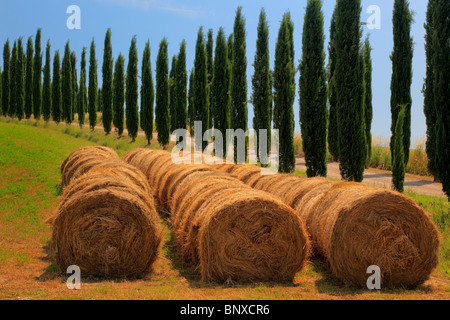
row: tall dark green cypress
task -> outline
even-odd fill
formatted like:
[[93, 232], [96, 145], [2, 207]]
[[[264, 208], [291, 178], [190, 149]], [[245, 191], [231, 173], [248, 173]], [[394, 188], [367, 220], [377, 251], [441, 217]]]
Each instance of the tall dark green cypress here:
[[138, 135], [139, 124], [138, 101], [138, 57], [136, 45], [136, 35], [132, 39], [129, 51], [129, 55], [128, 62], [126, 80], [126, 123], [128, 134], [132, 139], [133, 143]]
[[59, 51], [57, 50], [54, 55], [53, 70], [53, 80], [51, 92], [52, 94], [52, 119], [57, 123], [61, 122], [62, 118], [62, 97], [61, 82], [60, 59]]
[[207, 35], [206, 49], [207, 57], [207, 64], [208, 80], [209, 102], [209, 128], [207, 129], [211, 129], [213, 125], [213, 113], [214, 115], [212, 100], [212, 88], [214, 76], [214, 49], [213, 30], [209, 28]]
[[283, 17], [280, 28], [276, 45], [275, 58], [274, 81], [274, 129], [279, 129], [279, 172], [284, 173], [290, 173], [294, 171], [295, 167], [294, 134], [294, 121], [293, 106], [295, 95], [295, 72], [293, 52], [292, 48], [293, 44], [291, 34], [293, 29], [290, 14], [286, 13]]
[[227, 130], [231, 128], [230, 116], [231, 98], [230, 92], [231, 88], [231, 68], [228, 56], [228, 47], [223, 28], [220, 28], [217, 37], [216, 41], [214, 71], [214, 78], [212, 90], [212, 100], [211, 102], [213, 105], [212, 109], [214, 113], [213, 118], [214, 124], [214, 128], [218, 130], [222, 133], [223, 141], [222, 143], [223, 147], [223, 156], [226, 157], [227, 153], [226, 138]]
[[169, 143], [170, 135], [170, 129], [169, 88], [169, 72], [168, 49], [168, 44], [165, 38], [160, 42], [156, 65], [156, 94], [155, 117], [156, 129], [158, 133], [158, 141], [161, 146], [165, 147]]
[[433, 60], [432, 60], [435, 78], [434, 89], [434, 101], [436, 113], [436, 154], [438, 155], [437, 164], [439, 178], [443, 186], [443, 190], [450, 199], [450, 101], [450, 78], [449, 80], [450, 69], [450, 2], [445, 0], [436, 0], [435, 7], [433, 14], [433, 23], [434, 27], [433, 34]]
[[17, 41], [14, 41], [13, 49], [12, 50], [10, 68], [11, 71], [10, 76], [10, 103], [8, 111], [8, 116], [13, 117], [14, 117], [16, 112], [17, 98], [17, 89], [16, 80], [18, 53], [17, 45]]
[[[207, 72], [207, 56], [206, 52], [203, 32], [203, 28], [201, 27], [198, 32], [195, 54], [194, 69], [195, 70], [194, 77], [194, 94], [193, 92], [194, 121], [202, 121], [202, 132], [194, 132], [194, 135], [199, 135], [203, 138], [205, 133], [209, 127], [209, 99]], [[196, 142], [202, 140], [202, 145], [196, 145], [197, 149], [201, 147], [203, 151], [207, 147], [208, 143], [202, 139], [196, 139]]]
[[[238, 7], [235, 19], [233, 33], [233, 52], [232, 73], [231, 96], [231, 126], [233, 130], [241, 129], [245, 132], [247, 132], [248, 113], [247, 106], [247, 70], [246, 47], [246, 37], [245, 20], [242, 14], [242, 7]], [[245, 139], [245, 160], [247, 159], [248, 153], [248, 136]], [[234, 141], [234, 151], [235, 163], [237, 160], [237, 141]]]
[[10, 48], [9, 39], [4, 43], [3, 56], [3, 62], [2, 83], [2, 115], [7, 117], [10, 104], [10, 82], [11, 72], [10, 61], [11, 55]]
[[369, 38], [367, 37], [364, 43], [364, 67], [365, 65], [364, 74], [365, 96], [364, 102], [365, 108], [365, 127], [366, 133], [367, 155], [367, 159], [370, 160], [372, 152], [372, 134], [371, 132], [373, 116], [372, 91], [372, 60], [371, 55], [372, 47], [371, 49]]
[[72, 74], [71, 72], [72, 88], [72, 119], [74, 119], [74, 113], [78, 113], [78, 79], [76, 65], [77, 57], [76, 59], [76, 54], [75, 52], [71, 52], [70, 58], [71, 62]]
[[424, 24], [425, 32], [426, 73], [426, 76], [423, 89], [424, 99], [424, 112], [426, 119], [427, 130], [426, 151], [428, 158], [428, 170], [438, 181], [438, 171], [437, 160], [438, 156], [436, 153], [436, 111], [434, 101], [434, 82], [433, 53], [433, 38], [434, 30], [433, 17], [435, 6], [435, 0], [429, 0], [428, 3], [426, 15], [426, 23]]
[[88, 106], [89, 116], [90, 130], [94, 130], [97, 123], [97, 63], [95, 49], [95, 43], [93, 38], [91, 43], [90, 50], [90, 60], [89, 73], [88, 96]]
[[335, 42], [336, 58], [335, 83], [337, 103], [338, 137], [339, 156], [341, 176], [343, 180], [360, 182], [364, 179], [364, 172], [366, 160], [366, 144], [364, 98], [364, 90], [363, 63], [361, 51], [361, 37], [362, 33], [360, 21], [361, 9], [361, 0], [338, 0], [336, 10], [336, 29]]
[[300, 125], [308, 177], [327, 176], [327, 164], [326, 160], [327, 142], [327, 92], [325, 62], [323, 21], [322, 4], [322, 0], [308, 0], [306, 11], [304, 19], [302, 45], [302, 59], [300, 65], [299, 95], [300, 99]]
[[396, 139], [394, 145], [395, 152], [394, 153], [394, 157], [392, 160], [392, 181], [394, 190], [400, 192], [404, 192], [405, 167], [406, 167], [404, 159], [404, 146], [401, 138], [403, 137], [404, 123], [405, 117], [406, 105], [401, 107], [397, 118], [397, 122], [395, 128], [395, 135], [400, 139]]
[[104, 131], [109, 134], [112, 128], [112, 78], [113, 60], [112, 56], [111, 35], [111, 29], [108, 29], [105, 36], [104, 47], [103, 63], [102, 70], [102, 78], [103, 82], [102, 87], [102, 110], [103, 114], [102, 118]]
[[43, 88], [42, 93], [42, 111], [43, 117], [45, 121], [49, 121], [51, 116], [52, 110], [51, 75], [51, 47], [49, 39], [47, 42], [46, 51], [44, 70]]
[[396, 137], [395, 132], [395, 128], [397, 121], [398, 114], [401, 106], [406, 105], [403, 135], [404, 154], [405, 166], [409, 161], [409, 155], [411, 135], [411, 107], [412, 101], [411, 94], [412, 72], [413, 44], [413, 40], [410, 34], [413, 20], [411, 12], [409, 8], [409, 2], [406, 0], [395, 0], [393, 14], [393, 36], [394, 48], [391, 56], [392, 64], [391, 93], [391, 130], [392, 134], [391, 141], [391, 154], [393, 159], [395, 155], [395, 150], [394, 146]]
[[86, 109], [87, 107], [87, 99], [86, 76], [86, 47], [83, 47], [82, 51], [80, 67], [80, 82], [78, 96], [78, 119], [80, 128], [84, 127]]
[[33, 55], [34, 51], [33, 46], [33, 42], [31, 37], [29, 37], [27, 43], [26, 57], [25, 76], [25, 106], [24, 104], [25, 111], [25, 115], [26, 119], [29, 119], [33, 113]]
[[175, 116], [177, 104], [176, 97], [176, 75], [177, 57], [175, 54], [172, 59], [171, 69], [169, 75], [169, 102], [170, 128], [170, 132], [172, 132], [177, 129], [176, 126], [176, 116]]
[[40, 27], [37, 31], [35, 39], [35, 51], [33, 67], [33, 112], [35, 120], [40, 118], [42, 111], [42, 63], [41, 40], [41, 31]]
[[269, 54], [269, 30], [265, 10], [261, 8], [257, 32], [256, 51], [254, 63], [254, 74], [252, 78], [252, 99], [254, 111], [253, 128], [255, 131], [257, 143], [255, 147], [258, 161], [262, 160], [263, 163], [267, 163], [267, 158], [263, 159], [261, 157], [261, 153], [259, 148], [261, 143], [259, 130], [266, 130], [267, 134], [267, 147], [264, 151], [265, 155], [269, 155], [271, 143], [271, 110], [272, 98], [271, 94], [272, 90], [271, 83], [271, 76]]
[[22, 39], [23, 38], [19, 38], [18, 41], [17, 56], [16, 79], [16, 85], [17, 89], [16, 98], [16, 117], [20, 120], [22, 120], [24, 116], [25, 91], [24, 81], [25, 75], [24, 76], [25, 68], [25, 54], [23, 50]]
[[67, 124], [71, 124], [73, 120], [73, 115], [72, 111], [73, 105], [73, 89], [72, 74], [71, 57], [71, 53], [70, 46], [68, 41], [65, 46], [65, 50], [62, 63], [61, 72], [61, 81], [62, 99], [62, 103], [63, 113], [62, 118]]
[[151, 64], [151, 52], [149, 40], [145, 46], [143, 56], [142, 67], [142, 71], [141, 104], [141, 120], [140, 118], [141, 127], [144, 131], [149, 145], [153, 137], [154, 105], [154, 101], [155, 97], [153, 80]]
[[175, 117], [175, 129], [186, 129], [187, 125], [187, 89], [188, 79], [186, 67], [186, 42], [183, 40], [180, 46], [180, 49], [177, 57], [176, 74], [175, 80], [176, 82], [176, 103], [175, 114], [172, 114], [171, 117]]
[[194, 69], [191, 69], [191, 71], [189, 77], [188, 101], [187, 119], [187, 123], [189, 127], [190, 133], [192, 136], [194, 133], [193, 129], [195, 116], [194, 111]]
[[114, 83], [113, 108], [114, 112], [113, 123], [118, 132], [119, 137], [121, 137], [123, 133], [124, 129], [124, 106], [125, 96], [124, 63], [124, 57], [120, 53], [115, 63], [114, 74]]
[[97, 91], [98, 101], [98, 112], [99, 112], [103, 113], [103, 109], [101, 108], [103, 108], [102, 93], [102, 89], [100, 86]]
[[336, 8], [332, 17], [330, 28], [330, 38], [328, 50], [329, 54], [328, 79], [328, 99], [329, 103], [328, 126], [328, 149], [333, 158], [334, 161], [338, 161], [339, 157], [338, 138], [338, 130], [337, 107], [337, 101], [335, 80], [336, 60], [337, 60], [335, 44], [336, 30]]

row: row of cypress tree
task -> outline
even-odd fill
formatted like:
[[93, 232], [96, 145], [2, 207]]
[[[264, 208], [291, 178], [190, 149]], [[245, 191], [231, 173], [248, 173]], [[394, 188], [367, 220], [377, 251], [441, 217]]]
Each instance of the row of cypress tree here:
[[[138, 80], [136, 38], [132, 38], [126, 73], [123, 57], [120, 53], [115, 64], [112, 57], [111, 30], [106, 32], [102, 71], [103, 85], [98, 89], [94, 39], [90, 48], [89, 80], [86, 74], [86, 47], [82, 51], [80, 82], [78, 87], [76, 68], [76, 58], [67, 41], [61, 66], [59, 51], [55, 52], [53, 63], [53, 77], [50, 76], [50, 42], [46, 50], [43, 85], [41, 81], [42, 60], [40, 28], [36, 34], [34, 48], [30, 37], [24, 53], [22, 39], [15, 40], [11, 54], [9, 41], [5, 42], [1, 90], [2, 114], [20, 118], [43, 115], [45, 120], [72, 122], [74, 113], [78, 113], [80, 126], [84, 124], [84, 113], [88, 111], [90, 127], [95, 128], [101, 99], [103, 127], [107, 135], [115, 127], [121, 136], [123, 132], [125, 109], [128, 133], [135, 140], [140, 123], [149, 143], [153, 137], [153, 120], [155, 120], [159, 143], [164, 146], [169, 142], [170, 132], [177, 128], [191, 127], [191, 133], [203, 136], [207, 130], [213, 127], [224, 133], [229, 129], [247, 131], [247, 73], [245, 20], [240, 6], [236, 12], [233, 33], [227, 37], [221, 27], [218, 32], [214, 51], [213, 31], [209, 29], [205, 38], [203, 28], [199, 29], [195, 51], [194, 67], [188, 76], [186, 69], [186, 42], [181, 42], [179, 55], [174, 56], [169, 71], [168, 44], [166, 38], [160, 42], [156, 67], [156, 82], [154, 90], [150, 60], [150, 43], [146, 43], [143, 56], [141, 75], [141, 106], [138, 114]], [[270, 70], [269, 43], [269, 30], [265, 10], [261, 10], [258, 26], [251, 99], [254, 109], [253, 127], [256, 131], [256, 140], [267, 139], [267, 150], [260, 150], [256, 143], [256, 154], [261, 163], [266, 163], [271, 143], [270, 127], [279, 130], [280, 172], [291, 172], [295, 169], [293, 104], [295, 97], [295, 74], [299, 71], [300, 122], [308, 176], [326, 176], [326, 155], [327, 147], [335, 160], [339, 160], [342, 179], [362, 182], [365, 165], [371, 153], [372, 93], [371, 87], [372, 77], [371, 49], [369, 39], [361, 40], [362, 31], [360, 22], [361, 0], [337, 0], [330, 27], [329, 64], [325, 66], [322, 0], [308, 0], [304, 22], [302, 40], [302, 61], [295, 67], [293, 34], [294, 26], [288, 11], [284, 16], [280, 25], [276, 46], [274, 71]], [[427, 75], [424, 86], [424, 110], [427, 120], [427, 150], [430, 172], [443, 182], [447, 194], [449, 183], [449, 155], [448, 72], [449, 68], [448, 21], [449, 3], [444, 0], [429, 0], [427, 15], [426, 36]], [[394, 49], [391, 57], [393, 68], [391, 83], [391, 101], [392, 129], [391, 150], [394, 175], [393, 183], [396, 190], [403, 191], [404, 169], [409, 159], [411, 127], [411, 93], [413, 43], [410, 33], [412, 17], [407, 0], [395, 0], [393, 18]], [[192, 128], [195, 121], [202, 121], [202, 132], [195, 133]], [[260, 137], [260, 129], [267, 129], [267, 137]], [[248, 140], [244, 151], [247, 159]], [[228, 152], [224, 144], [223, 157]], [[234, 145], [236, 155], [237, 145], [235, 140]]]

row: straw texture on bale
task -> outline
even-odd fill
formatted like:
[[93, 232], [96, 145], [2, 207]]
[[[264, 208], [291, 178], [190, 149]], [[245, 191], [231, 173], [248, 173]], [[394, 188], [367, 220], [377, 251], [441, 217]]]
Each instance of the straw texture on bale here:
[[[178, 251], [182, 258], [200, 272], [204, 281], [224, 282], [230, 280], [240, 282], [263, 281], [292, 281], [296, 273], [304, 267], [310, 250], [309, 242], [304, 225], [292, 208], [285, 205], [277, 198], [267, 193], [253, 189], [235, 177], [230, 176], [227, 172], [232, 166], [220, 165], [221, 173], [212, 169], [220, 166], [190, 165], [174, 164], [168, 152], [156, 154], [151, 151], [142, 155], [138, 152], [128, 158], [130, 163], [134, 163], [147, 177], [156, 194], [161, 206], [170, 213], [169, 222], [174, 233]], [[253, 176], [254, 168], [242, 166], [239, 172], [246, 177]]]
[[423, 209], [407, 196], [389, 190], [367, 187], [361, 184], [349, 183], [336, 183], [321, 196], [317, 196], [312, 199], [304, 210], [297, 206], [297, 210], [306, 222], [311, 239], [316, 251], [327, 259], [334, 275], [350, 285], [361, 287], [365, 287], [368, 276], [367, 268], [372, 265], [378, 266], [381, 271], [382, 287], [414, 287], [421, 284], [428, 279], [431, 273], [438, 264], [438, 251], [440, 243], [440, 236], [436, 227]]
[[[111, 154], [104, 156], [110, 151], [100, 149], [103, 155], [96, 154], [96, 150], [83, 148], [72, 153], [62, 167], [61, 172], [71, 176], [69, 183], [64, 189], [62, 199], [54, 216], [48, 220], [52, 228], [52, 236], [50, 244], [50, 255], [56, 262], [62, 271], [71, 265], [79, 266], [83, 274], [114, 278], [129, 278], [142, 277], [152, 271], [152, 266], [158, 255], [162, 239], [158, 216], [151, 196], [152, 192], [145, 176], [133, 166], [125, 163]], [[83, 162], [81, 154], [90, 159]]]
[[[266, 176], [254, 175], [246, 182], [256, 189], [266, 191], [277, 196], [287, 205], [294, 208], [306, 227], [314, 254], [324, 257], [333, 274], [347, 284], [358, 287], [366, 287], [368, 278], [367, 267], [374, 265], [380, 267], [382, 287], [414, 287], [421, 284], [428, 279], [431, 273], [438, 264], [438, 254], [440, 242], [440, 235], [435, 225], [425, 211], [409, 197], [389, 190], [372, 187], [358, 183], [342, 182], [336, 183], [323, 178], [314, 178], [308, 179], [284, 175]], [[239, 169], [228, 169], [231, 175]]]
[[105, 147], [84, 147], [75, 151], [68, 156], [63, 162], [60, 167], [62, 178], [62, 186], [64, 187], [68, 185], [71, 181], [72, 177], [79, 167], [85, 162], [89, 160], [100, 160], [119, 161], [120, 159], [117, 154], [113, 149]]

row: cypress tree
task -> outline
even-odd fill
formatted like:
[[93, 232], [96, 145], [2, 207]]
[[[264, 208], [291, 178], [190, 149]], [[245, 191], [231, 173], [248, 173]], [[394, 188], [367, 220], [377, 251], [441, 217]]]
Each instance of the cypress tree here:
[[51, 91], [52, 95], [52, 117], [54, 122], [59, 123], [62, 119], [62, 98], [61, 81], [60, 60], [59, 51], [56, 51], [55, 53], [53, 65], [53, 82]]
[[[246, 47], [246, 39], [245, 20], [242, 14], [242, 7], [238, 7], [235, 19], [233, 33], [233, 54], [232, 73], [231, 96], [231, 126], [233, 130], [241, 129], [245, 132], [247, 132], [248, 113], [247, 108], [247, 70]], [[247, 159], [248, 151], [248, 136], [245, 139], [245, 160]], [[237, 141], [234, 141], [234, 152], [235, 162], [237, 162]]]
[[71, 62], [71, 68], [72, 74], [71, 72], [72, 86], [72, 119], [74, 119], [74, 113], [78, 113], [78, 107], [77, 109], [78, 101], [77, 103], [78, 97], [78, 80], [76, 66], [76, 54], [75, 52], [71, 52], [70, 58]]
[[443, 186], [443, 190], [450, 200], [450, 102], [450, 85], [449, 81], [450, 67], [450, 3], [445, 0], [436, 0], [433, 15], [433, 60], [432, 60], [435, 79], [434, 88], [434, 100], [436, 115], [436, 149], [438, 174]]
[[252, 98], [254, 111], [253, 128], [255, 130], [257, 144], [255, 145], [256, 153], [258, 161], [263, 160], [264, 163], [267, 163], [267, 159], [261, 159], [261, 153], [259, 149], [261, 143], [259, 130], [267, 130], [267, 149], [263, 151], [268, 155], [270, 151], [271, 139], [271, 108], [272, 100], [271, 93], [272, 89], [271, 84], [271, 76], [269, 56], [269, 30], [265, 10], [261, 8], [257, 32], [256, 51], [254, 63], [254, 74], [252, 78]]
[[170, 128], [170, 132], [172, 132], [177, 129], [176, 126], [176, 116], [175, 116], [177, 104], [176, 97], [176, 73], [177, 57], [175, 54], [172, 59], [172, 63], [171, 68], [169, 75], [169, 102]]
[[327, 176], [326, 152], [327, 148], [327, 95], [324, 44], [323, 17], [321, 0], [308, 0], [304, 21], [303, 29], [302, 48], [302, 58], [299, 69], [300, 69], [299, 91], [300, 101], [300, 122], [307, 173], [307, 177]]
[[[103, 108], [102, 110], [103, 106], [102, 93], [102, 89], [100, 86], [97, 91], [98, 101], [98, 112], [104, 113], [103, 112]], [[103, 115], [102, 116], [103, 118]]]
[[206, 49], [207, 57], [207, 64], [208, 80], [209, 102], [209, 128], [207, 129], [211, 129], [213, 125], [213, 116], [214, 110], [213, 112], [212, 95], [212, 87], [214, 76], [214, 57], [213, 59], [214, 49], [213, 30], [209, 28], [207, 35]]
[[228, 56], [229, 63], [231, 68], [233, 60], [233, 55], [234, 39], [233, 34], [230, 34], [227, 40]]
[[23, 38], [19, 38], [18, 41], [17, 55], [16, 84], [17, 89], [16, 104], [16, 116], [19, 120], [19, 121], [23, 119], [24, 115], [25, 91], [24, 82], [25, 60], [25, 54], [23, 50], [22, 39]]
[[[194, 79], [193, 105], [194, 121], [202, 121], [202, 132], [194, 132], [195, 135], [200, 134], [202, 138], [209, 127], [209, 94], [207, 86], [208, 86], [207, 63], [207, 57], [204, 40], [203, 29], [202, 26], [198, 32], [195, 54], [194, 69], [195, 70]], [[196, 147], [203, 150], [208, 146], [208, 142], [202, 140], [202, 146], [197, 145]]]
[[95, 55], [95, 44], [93, 39], [90, 48], [90, 60], [89, 73], [88, 96], [88, 101], [89, 121], [91, 130], [95, 130], [94, 129], [97, 123], [97, 61]]
[[62, 63], [61, 74], [62, 103], [63, 113], [62, 118], [67, 124], [71, 124], [73, 120], [73, 115], [72, 111], [73, 105], [73, 87], [72, 76], [71, 55], [70, 46], [68, 41], [65, 46], [65, 51]]
[[33, 52], [34, 54], [33, 46], [33, 42], [31, 37], [29, 37], [27, 43], [26, 57], [25, 88], [25, 115], [26, 119], [29, 119], [33, 113]]
[[113, 60], [112, 56], [111, 35], [111, 29], [108, 29], [106, 33], [104, 45], [104, 50], [102, 72], [103, 85], [102, 86], [102, 110], [103, 114], [102, 118], [104, 130], [107, 135], [109, 134], [112, 128], [112, 89], [112, 76]]
[[11, 58], [10, 71], [11, 69], [10, 78], [10, 103], [8, 111], [8, 115], [11, 117], [14, 117], [16, 112], [17, 98], [17, 91], [16, 78], [18, 54], [17, 43], [15, 40], [14, 43]]
[[151, 65], [151, 52], [149, 40], [145, 46], [143, 55], [142, 68], [142, 76], [141, 99], [141, 111], [142, 113], [140, 121], [141, 123], [141, 128], [144, 130], [149, 146], [153, 138], [154, 102], [155, 97]]
[[170, 135], [170, 121], [169, 98], [169, 72], [168, 49], [168, 44], [165, 38], [160, 43], [156, 64], [156, 94], [155, 117], [156, 129], [158, 133], [158, 141], [161, 146], [165, 147], [169, 143]]
[[3, 101], [2, 97], [3, 91], [2, 83], [3, 77], [3, 73], [0, 67], [0, 117], [3, 113]]
[[338, 144], [341, 176], [343, 180], [361, 182], [364, 177], [364, 172], [366, 160], [366, 143], [364, 101], [363, 72], [363, 64], [361, 50], [361, 27], [360, 23], [361, 7], [361, 0], [350, 0], [348, 1], [338, 1], [336, 9], [336, 32], [335, 39], [336, 61], [336, 67], [334, 77], [334, 83], [336, 91], [337, 105], [338, 135]]
[[335, 81], [336, 59], [337, 59], [336, 54], [335, 42], [336, 32], [336, 8], [332, 17], [330, 28], [330, 38], [328, 50], [329, 54], [328, 79], [328, 98], [329, 104], [328, 127], [328, 149], [333, 158], [334, 161], [338, 161], [339, 157], [338, 138], [338, 131], [337, 108], [337, 101]]
[[295, 77], [294, 59], [292, 55], [292, 47], [293, 45], [291, 36], [292, 24], [289, 13], [285, 13], [279, 31], [275, 54], [274, 85], [274, 129], [279, 129], [279, 171], [282, 173], [289, 173], [294, 171], [295, 167], [294, 134], [294, 123], [293, 104], [295, 96]]
[[175, 76], [176, 84], [176, 108], [175, 114], [170, 115], [175, 118], [175, 129], [186, 129], [187, 125], [187, 85], [188, 79], [186, 67], [186, 44], [184, 39], [181, 44], [177, 59], [176, 72], [176, 78]]
[[3, 52], [3, 62], [2, 85], [2, 115], [6, 117], [8, 114], [8, 112], [10, 104], [10, 57], [11, 53], [10, 52], [10, 48], [9, 39], [5, 42]]
[[371, 131], [373, 115], [372, 92], [372, 66], [371, 51], [372, 49], [370, 45], [369, 38], [367, 37], [364, 43], [364, 56], [363, 54], [364, 62], [364, 73], [365, 95], [364, 103], [365, 105], [365, 128], [366, 132], [367, 154], [367, 159], [370, 160], [372, 152], [372, 136]]
[[33, 76], [33, 113], [35, 119], [40, 119], [41, 114], [42, 110], [42, 64], [41, 41], [41, 30], [40, 27], [37, 31], [35, 39], [35, 48]]
[[121, 137], [123, 133], [124, 129], [124, 106], [125, 96], [124, 89], [125, 91], [124, 82], [124, 57], [120, 53], [115, 63], [114, 74], [114, 92], [113, 107], [114, 113], [113, 124], [117, 129], [119, 137]]
[[391, 114], [392, 118], [391, 129], [392, 134], [391, 143], [391, 154], [393, 159], [395, 155], [395, 150], [394, 146], [396, 137], [395, 132], [395, 128], [397, 121], [398, 114], [400, 110], [399, 106], [406, 105], [403, 135], [404, 154], [405, 166], [409, 161], [409, 157], [411, 130], [411, 107], [412, 101], [411, 94], [412, 72], [413, 44], [413, 40], [410, 35], [411, 29], [411, 25], [413, 21], [411, 12], [409, 8], [409, 4], [407, 0], [394, 0], [393, 20], [394, 48], [391, 56], [392, 66], [391, 91]]
[[191, 69], [191, 71], [189, 77], [189, 84], [188, 99], [188, 103], [187, 120], [191, 135], [194, 135], [194, 127], [193, 129], [195, 116], [194, 111], [194, 69]]
[[129, 55], [128, 62], [126, 80], [126, 123], [128, 134], [132, 139], [133, 143], [137, 137], [139, 126], [138, 101], [138, 82], [137, 78], [138, 74], [138, 57], [136, 45], [136, 35], [132, 39], [129, 51]]
[[49, 121], [51, 116], [52, 105], [51, 82], [51, 47], [50, 42], [48, 39], [46, 49], [46, 53], [44, 69], [43, 89], [42, 92], [42, 111], [43, 117], [45, 121]]
[[80, 128], [82, 128], [84, 124], [87, 105], [87, 99], [86, 76], [86, 47], [83, 47], [82, 51], [80, 67], [80, 82], [78, 96], [78, 116], [79, 124]]
[[395, 152], [392, 160], [393, 164], [392, 177], [393, 186], [394, 190], [399, 192], [403, 192], [404, 190], [405, 168], [403, 139], [401, 139], [403, 136], [404, 125], [405, 115], [405, 106], [401, 106], [398, 114], [397, 121], [395, 128], [395, 135], [400, 139], [396, 139], [394, 145]]
[[437, 160], [438, 156], [436, 153], [436, 111], [434, 103], [434, 84], [433, 53], [433, 37], [434, 31], [433, 16], [436, 0], [429, 0], [428, 3], [426, 15], [426, 22], [424, 26], [426, 34], [425, 35], [426, 70], [426, 76], [423, 89], [424, 99], [424, 112], [426, 119], [427, 130], [426, 151], [428, 158], [428, 171], [434, 176], [436, 181], [438, 180], [437, 167]]
[[231, 70], [228, 55], [228, 47], [223, 28], [220, 28], [217, 36], [215, 52], [214, 77], [212, 92], [213, 93], [211, 102], [213, 105], [212, 109], [214, 113], [213, 118], [214, 124], [214, 128], [220, 131], [224, 140], [222, 144], [223, 146], [223, 155], [225, 158], [227, 154], [226, 137], [227, 130], [231, 128], [230, 117], [231, 95], [230, 97], [231, 81]]

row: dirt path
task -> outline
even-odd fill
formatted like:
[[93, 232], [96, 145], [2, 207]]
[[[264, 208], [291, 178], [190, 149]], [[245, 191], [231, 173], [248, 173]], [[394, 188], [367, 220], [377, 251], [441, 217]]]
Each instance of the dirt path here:
[[[435, 182], [433, 178], [409, 174], [406, 174], [405, 179], [405, 190], [409, 190], [415, 193], [420, 194], [445, 198], [446, 197], [442, 190], [442, 184]], [[370, 168], [365, 170], [364, 179], [363, 183], [376, 186], [391, 188], [392, 182], [392, 173], [388, 171]], [[339, 163], [335, 162], [328, 162], [328, 177], [336, 179], [341, 179], [339, 167]], [[305, 160], [303, 157], [297, 157], [296, 164], [296, 170], [302, 171], [306, 171]]]

